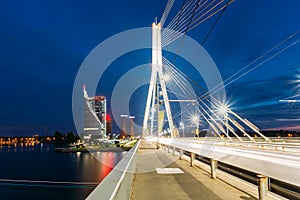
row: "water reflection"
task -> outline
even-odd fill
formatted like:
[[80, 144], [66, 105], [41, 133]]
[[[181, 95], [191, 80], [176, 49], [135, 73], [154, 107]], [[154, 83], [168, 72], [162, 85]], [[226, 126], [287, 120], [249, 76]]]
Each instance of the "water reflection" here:
[[[62, 153], [54, 152], [54, 146], [45, 144], [43, 146], [39, 144], [34, 146], [19, 145], [15, 146], [4, 146], [0, 147], [0, 163], [4, 163], [0, 167], [0, 177], [4, 179], [25, 180], [34, 180], [38, 181], [43, 180], [47, 181], [70, 182], [99, 182], [104, 179], [107, 175], [123, 156], [124, 152], [93, 152], [93, 155], [89, 153]], [[0, 199], [40, 199], [37, 195], [41, 195], [45, 199], [56, 199], [55, 197], [60, 196], [64, 199], [83, 199], [94, 189], [91, 187], [79, 187], [66, 189], [66, 188], [53, 187], [29, 186], [17, 184], [5, 185], [0, 181]]]
[[96, 161], [101, 163], [101, 167], [98, 171], [99, 181], [100, 181], [106, 176], [107, 176], [112, 169], [119, 161], [123, 157], [124, 153], [122, 152], [93, 152], [92, 155]]
[[97, 160], [102, 163], [102, 164], [112, 168], [118, 163], [118, 161], [122, 159], [122, 157], [127, 153], [125, 152], [94, 152], [90, 154]]

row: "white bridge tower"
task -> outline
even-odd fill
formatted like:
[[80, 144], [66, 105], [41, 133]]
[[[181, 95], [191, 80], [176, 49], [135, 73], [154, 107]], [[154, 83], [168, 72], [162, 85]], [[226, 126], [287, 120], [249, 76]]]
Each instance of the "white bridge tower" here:
[[144, 117], [142, 137], [149, 134], [148, 120], [150, 113], [150, 107], [151, 109], [151, 117], [150, 119], [151, 123], [150, 130], [150, 134], [153, 134], [154, 115], [155, 109], [155, 100], [159, 101], [158, 100], [159, 96], [156, 100], [156, 94], [159, 93], [157, 86], [158, 81], [160, 85], [163, 98], [164, 105], [167, 116], [169, 127], [171, 131], [171, 137], [177, 137], [179, 136], [177, 128], [174, 125], [168, 96], [162, 66], [163, 68], [162, 61], [162, 57], [161, 34], [161, 24], [156, 22], [152, 23], [152, 69], [149, 88], [148, 91], [147, 99]]

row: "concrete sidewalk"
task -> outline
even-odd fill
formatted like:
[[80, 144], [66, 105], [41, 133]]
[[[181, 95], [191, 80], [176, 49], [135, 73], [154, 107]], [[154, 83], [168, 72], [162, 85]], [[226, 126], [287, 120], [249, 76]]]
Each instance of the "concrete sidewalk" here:
[[[186, 200], [191, 199], [204, 199], [217, 200], [222, 199], [229, 200], [238, 199], [251, 200], [256, 198], [229, 185], [218, 179], [211, 179], [208, 173], [196, 167], [191, 167], [187, 161], [181, 160], [176, 157], [161, 150], [157, 150], [154, 148], [142, 148], [138, 150], [137, 172], [134, 177], [133, 185], [131, 191], [131, 200], [165, 200], [172, 199], [177, 200], [182, 199]], [[161, 167], [175, 168], [179, 168], [185, 173], [177, 174], [157, 174], [155, 168], [163, 168]], [[141, 147], [143, 147], [142, 143]]]

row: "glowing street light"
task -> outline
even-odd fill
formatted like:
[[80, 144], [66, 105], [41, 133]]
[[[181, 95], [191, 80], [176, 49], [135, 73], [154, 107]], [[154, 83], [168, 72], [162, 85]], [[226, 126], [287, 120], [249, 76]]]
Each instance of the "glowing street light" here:
[[197, 136], [198, 135], [199, 137], [199, 128], [198, 130], [199, 126], [200, 116], [196, 114], [192, 114], [194, 115], [191, 115], [191, 119], [190, 119], [192, 123], [192, 124], [196, 125], [196, 131], [195, 135]]
[[224, 116], [224, 118], [226, 122], [225, 121], [226, 125], [225, 123], [226, 129], [226, 134], [228, 137], [228, 112], [227, 114], [228, 110], [228, 106], [223, 104], [223, 105], [220, 106], [218, 110], [218, 111], [220, 115]]
[[183, 132], [183, 137], [185, 137], [184, 128], [184, 123], [182, 122], [180, 122], [180, 127], [182, 128]]
[[199, 123], [199, 121], [200, 119], [198, 115], [193, 115], [191, 119], [192, 123], [196, 125], [200, 124]]
[[165, 137], [167, 134], [167, 130], [164, 130], [163, 133]]
[[218, 110], [219, 114], [224, 115], [226, 115], [228, 110], [228, 106], [226, 105], [221, 105]]

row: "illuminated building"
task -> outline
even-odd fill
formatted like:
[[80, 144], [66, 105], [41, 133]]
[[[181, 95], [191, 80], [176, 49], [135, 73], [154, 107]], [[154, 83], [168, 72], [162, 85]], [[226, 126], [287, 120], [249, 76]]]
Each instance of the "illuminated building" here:
[[128, 117], [130, 116], [126, 115], [121, 115], [121, 138], [129, 136], [128, 135]]
[[110, 116], [110, 115], [107, 114], [106, 117], [106, 135], [111, 135], [112, 133], [112, 120]]
[[135, 132], [134, 134], [134, 121], [135, 117], [133, 116], [129, 116], [129, 123], [130, 135], [133, 136], [134, 136]]
[[130, 136], [134, 136], [134, 118], [136, 117], [132, 116], [126, 115], [121, 115], [121, 138], [124, 137], [126, 137], [130, 135]]
[[84, 136], [83, 140], [86, 142], [95, 142], [100, 140], [98, 139], [106, 138], [106, 97], [102, 96], [89, 97], [85, 88], [86, 87], [83, 87], [84, 97]]

